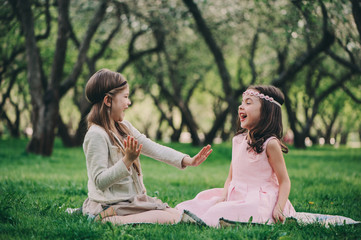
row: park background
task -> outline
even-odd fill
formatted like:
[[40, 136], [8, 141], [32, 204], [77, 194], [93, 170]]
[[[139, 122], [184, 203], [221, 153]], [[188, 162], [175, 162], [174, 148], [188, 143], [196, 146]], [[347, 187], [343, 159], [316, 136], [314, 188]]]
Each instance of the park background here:
[[361, 231], [359, 226], [347, 226], [328, 228], [319, 225], [301, 226], [294, 223], [286, 226], [246, 226], [242, 228], [217, 230], [185, 225], [175, 226], [136, 226], [116, 227], [88, 222], [86, 217], [65, 215], [64, 207], [78, 207], [86, 196], [86, 171], [81, 146], [86, 129], [86, 116], [91, 107], [84, 97], [84, 86], [91, 75], [102, 67], [123, 73], [130, 84], [132, 107], [126, 111], [126, 119], [149, 137], [186, 153], [195, 154], [203, 144], [213, 143], [214, 153], [200, 168], [178, 171], [145, 158], [143, 166], [146, 186], [151, 196], [157, 196], [174, 206], [178, 202], [192, 198], [200, 191], [212, 187], [222, 187], [227, 174], [231, 156], [230, 140], [235, 132], [238, 107], [244, 90], [251, 84], [271, 84], [280, 88], [287, 99], [283, 107], [284, 140], [292, 150], [285, 157], [292, 183], [290, 198], [297, 210], [342, 215], [361, 220], [361, 154], [360, 149], [361, 127], [361, 4], [358, 0], [280, 1], [249, 0], [201, 1], [186, 0], [180, 1], [118, 1], [114, 0], [84, 1], [55, 0], [11, 1], [1, 0], [0, 7], [1, 32], [0, 69], [0, 129], [1, 201], [0, 238], [46, 238], [58, 236], [62, 238], [148, 238], [164, 234], [164, 238], [225, 238], [229, 237], [260, 238], [344, 237], [357, 238]]

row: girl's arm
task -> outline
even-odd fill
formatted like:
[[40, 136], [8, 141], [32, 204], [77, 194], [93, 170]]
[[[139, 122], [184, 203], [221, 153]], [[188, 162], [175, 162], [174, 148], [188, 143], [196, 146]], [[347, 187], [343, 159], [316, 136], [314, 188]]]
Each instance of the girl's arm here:
[[275, 173], [277, 177], [279, 184], [279, 188], [278, 199], [274, 208], [273, 213], [273, 217], [275, 221], [284, 221], [285, 219], [283, 212], [285, 206], [289, 196], [291, 184], [286, 167], [285, 161], [282, 153], [280, 144], [277, 139], [273, 139], [269, 141], [266, 150], [269, 162]]
[[229, 185], [232, 179], [232, 165], [231, 163], [228, 176], [225, 182], [223, 190], [221, 199], [218, 201], [225, 201], [227, 198]]
[[142, 154], [155, 159], [161, 161], [179, 168], [183, 168], [187, 166], [197, 166], [205, 160], [211, 152], [210, 147], [204, 147], [196, 156], [192, 158], [185, 154], [168, 147], [159, 144], [146, 137], [145, 135], [139, 132], [136, 128], [132, 126], [130, 122], [125, 120], [121, 122], [127, 126], [138, 143], [143, 145], [142, 147], [141, 154]]

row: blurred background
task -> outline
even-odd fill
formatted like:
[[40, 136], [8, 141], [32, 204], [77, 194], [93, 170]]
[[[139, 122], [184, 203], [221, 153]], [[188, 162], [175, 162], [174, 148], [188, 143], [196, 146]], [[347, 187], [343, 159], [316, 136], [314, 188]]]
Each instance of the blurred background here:
[[189, 142], [196, 145], [229, 141], [235, 133], [238, 106], [241, 102], [242, 94], [250, 84], [271, 84], [281, 88], [287, 100], [283, 106], [284, 142], [297, 148], [304, 148], [308, 146], [330, 144], [336, 146], [360, 147], [361, 128], [361, 3], [357, 0], [321, 0], [317, 1], [285, 0], [198, 0], [131, 0], [127, 1], [105, 0], [94, 1], [44, 0], [0, 0], [0, 138], [28, 138], [27, 152], [48, 156], [52, 154], [55, 138], [60, 138], [66, 147], [81, 146], [87, 128], [85, 118], [91, 107], [84, 97], [84, 86], [91, 75], [102, 67], [123, 73], [130, 85], [132, 105], [126, 112], [126, 119], [153, 140]]

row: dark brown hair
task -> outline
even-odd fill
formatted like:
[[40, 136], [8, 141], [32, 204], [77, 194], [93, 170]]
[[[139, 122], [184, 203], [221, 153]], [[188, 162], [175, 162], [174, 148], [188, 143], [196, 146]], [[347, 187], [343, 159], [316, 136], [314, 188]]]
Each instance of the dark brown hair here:
[[[110, 114], [109, 115], [110, 108], [104, 104], [104, 97], [108, 95], [111, 99], [114, 95], [123, 90], [127, 87], [127, 83], [125, 78], [122, 74], [106, 69], [101, 69], [91, 76], [86, 85], [85, 90], [85, 94], [88, 101], [93, 105], [87, 117], [88, 124], [88, 128], [93, 124], [99, 125], [104, 128], [114, 145], [115, 145], [122, 151], [120, 144], [116, 141], [113, 135], [110, 130], [111, 123]], [[118, 132], [121, 136], [125, 137], [131, 133], [126, 126], [116, 121], [115, 126]]]
[[[261, 114], [259, 123], [253, 129], [249, 130], [249, 137], [248, 142], [249, 148], [253, 150], [258, 153], [261, 153], [263, 150], [263, 144], [268, 138], [273, 136], [277, 138], [280, 142], [281, 148], [284, 153], [288, 152], [287, 146], [282, 143], [281, 139], [283, 135], [282, 112], [281, 107], [275, 104], [264, 99], [260, 98], [261, 106]], [[252, 89], [269, 96], [282, 105], [284, 102], [284, 96], [280, 89], [273, 86], [267, 85], [248, 86], [248, 89]], [[236, 135], [247, 132], [247, 129], [241, 129], [240, 120], [238, 116], [238, 127]]]

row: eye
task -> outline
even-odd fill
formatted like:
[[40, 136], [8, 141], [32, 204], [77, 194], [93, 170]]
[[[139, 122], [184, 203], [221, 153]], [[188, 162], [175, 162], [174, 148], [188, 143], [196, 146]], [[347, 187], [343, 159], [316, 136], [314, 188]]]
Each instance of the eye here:
[[243, 100], [242, 99], [242, 104], [248, 105], [252, 104], [252, 100], [248, 98], [247, 98]]

